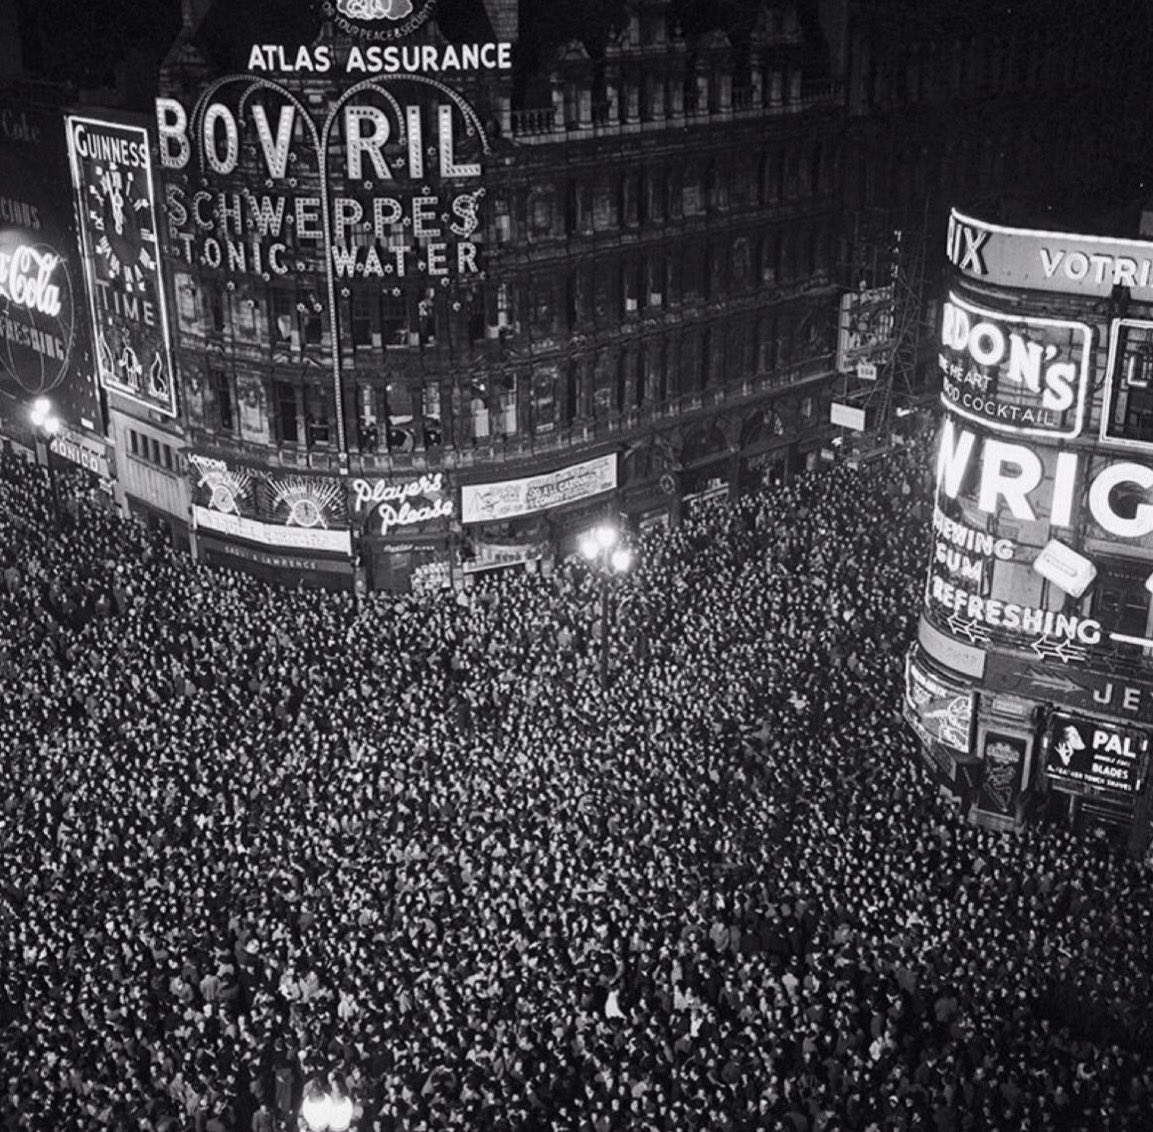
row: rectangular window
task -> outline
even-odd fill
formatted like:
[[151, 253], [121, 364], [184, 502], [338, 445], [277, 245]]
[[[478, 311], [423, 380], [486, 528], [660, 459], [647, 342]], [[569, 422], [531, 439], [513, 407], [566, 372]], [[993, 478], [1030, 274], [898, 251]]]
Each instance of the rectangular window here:
[[[216, 411], [216, 425], [220, 430], [229, 432], [233, 430], [235, 422], [235, 401], [231, 376], [224, 368], [214, 366], [209, 369], [210, 388]], [[155, 462], [159, 463], [158, 455]]]
[[160, 444], [157, 439], [153, 438], [150, 440], [151, 446], [151, 462], [158, 466], [161, 464]]
[[276, 403], [276, 415], [279, 438], [280, 442], [293, 443], [298, 442], [298, 413], [296, 392], [293, 386], [287, 382], [279, 381], [274, 383]]
[[130, 452], [135, 456], [139, 456], [139, 437], [135, 430], [128, 430], [129, 436]]
[[352, 298], [351, 312], [352, 337], [354, 346], [364, 348], [372, 345], [372, 297], [362, 289], [358, 289]]
[[161, 448], [164, 466], [167, 470], [172, 471], [174, 470], [173, 452], [171, 446], [167, 444], [162, 444]]

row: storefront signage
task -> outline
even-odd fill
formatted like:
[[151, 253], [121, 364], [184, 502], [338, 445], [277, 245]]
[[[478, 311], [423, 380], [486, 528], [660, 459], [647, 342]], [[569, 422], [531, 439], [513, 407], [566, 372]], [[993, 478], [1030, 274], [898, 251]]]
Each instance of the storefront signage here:
[[914, 654], [910, 653], [906, 661], [906, 701], [920, 723], [920, 727], [930, 737], [959, 752], [968, 753], [974, 713], [975, 696], [971, 689], [936, 676], [920, 663]]
[[77, 192], [90, 305], [95, 336], [96, 366], [103, 386], [147, 408], [175, 417], [177, 410], [165, 296], [155, 218], [153, 183], [147, 131], [136, 125], [69, 116], [67, 124], [73, 183]]
[[364, 523], [365, 530], [386, 537], [395, 531], [410, 536], [417, 531], [444, 530], [453, 512], [453, 504], [444, 473], [428, 473], [410, 481], [351, 479], [349, 510], [354, 521]]
[[1127, 287], [1136, 301], [1153, 301], [1153, 243], [1002, 226], [975, 219], [953, 210], [949, 221], [946, 252], [949, 259], [963, 275], [978, 281], [1009, 287], [1107, 298], [1115, 286]]
[[617, 485], [617, 454], [609, 454], [546, 474], [509, 481], [465, 486], [461, 489], [462, 520], [466, 523], [475, 523], [499, 521], [566, 505], [615, 489]]
[[61, 431], [50, 442], [51, 452], [80, 466], [106, 480], [112, 477], [107, 458], [104, 444], [91, 439], [63, 425]]
[[942, 400], [946, 408], [997, 431], [1028, 435], [1077, 436], [1082, 429], [1092, 330], [1083, 323], [1057, 319], [1028, 317], [984, 310], [951, 293], [943, 308], [939, 363], [942, 379]]
[[80, 297], [81, 260], [77, 252], [75, 218], [63, 115], [57, 110], [31, 107], [22, 111], [0, 110], [0, 380], [0, 391], [21, 401], [49, 396], [56, 415], [69, 423], [94, 429], [97, 416], [96, 388], [92, 376], [89, 320]]
[[1092, 791], [1103, 790], [1132, 794], [1139, 788], [1144, 756], [1149, 747], [1148, 734], [1105, 723], [1058, 714], [1052, 717], [1047, 736], [1047, 756], [1045, 772], [1051, 783], [1057, 787]]
[[485, 541], [473, 543], [473, 558], [462, 563], [462, 573], [470, 574], [520, 565], [525, 566], [539, 561], [543, 557], [544, 547], [540, 544], [503, 544]]
[[210, 530], [229, 537], [242, 539], [266, 545], [348, 555], [351, 551], [350, 536], [348, 531], [309, 528], [265, 523], [237, 515], [218, 511], [198, 505], [193, 505], [194, 526], [198, 529]]

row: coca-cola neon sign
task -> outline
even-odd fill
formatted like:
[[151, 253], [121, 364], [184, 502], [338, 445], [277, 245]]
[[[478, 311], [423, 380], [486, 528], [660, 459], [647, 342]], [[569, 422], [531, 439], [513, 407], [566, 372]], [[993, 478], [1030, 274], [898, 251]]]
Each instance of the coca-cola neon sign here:
[[62, 257], [52, 251], [39, 249], [29, 245], [22, 245], [13, 252], [0, 252], [0, 299], [6, 299], [19, 306], [53, 318], [59, 317], [62, 307], [60, 287], [53, 279]]
[[37, 395], [49, 392], [58, 386], [70, 363], [75, 333], [72, 293], [67, 262], [55, 248], [45, 243], [11, 241], [12, 232], [8, 240], [0, 236], [0, 369], [27, 394]]

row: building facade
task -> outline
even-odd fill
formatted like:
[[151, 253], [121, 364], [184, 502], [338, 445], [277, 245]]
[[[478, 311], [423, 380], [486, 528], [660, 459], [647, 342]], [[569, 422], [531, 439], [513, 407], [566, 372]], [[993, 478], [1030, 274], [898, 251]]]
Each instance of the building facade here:
[[1079, 814], [1126, 829], [1134, 851], [1147, 844], [1150, 802], [1149, 748], [1153, 727], [1153, 504], [1153, 243], [993, 225], [953, 211], [946, 245], [952, 275], [943, 301], [938, 348], [943, 410], [932, 518], [932, 549], [918, 638], [908, 657], [906, 711], [935, 778], [964, 803], [973, 819], [1000, 826], [1017, 826], [1044, 809], [1075, 820]]
[[205, 46], [214, 11], [186, 30], [163, 66], [156, 127], [164, 219], [159, 225], [171, 312], [173, 363], [187, 445], [187, 508], [209, 556], [344, 575], [355, 567], [373, 587], [564, 553], [583, 527], [610, 508], [646, 522], [675, 520], [684, 504], [788, 474], [826, 437], [834, 328], [838, 89], [812, 75], [812, 54], [790, 5], [764, 5], [745, 26], [682, 31], [666, 2], [635, 4], [601, 44], [524, 42], [516, 4], [490, 2], [467, 21], [445, 0], [412, 26], [345, 18], [338, 2], [310, 41], [243, 51], [225, 64]]

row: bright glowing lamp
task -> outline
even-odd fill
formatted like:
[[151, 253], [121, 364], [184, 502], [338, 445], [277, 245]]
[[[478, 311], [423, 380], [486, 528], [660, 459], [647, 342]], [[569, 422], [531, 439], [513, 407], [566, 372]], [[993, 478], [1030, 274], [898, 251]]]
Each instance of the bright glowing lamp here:
[[605, 524], [597, 528], [595, 532], [596, 541], [599, 547], [604, 550], [608, 550], [616, 545], [618, 537], [618, 533], [615, 527]]
[[60, 420], [55, 415], [49, 415], [43, 422], [43, 429], [50, 435], [55, 435], [59, 433], [61, 426]]
[[314, 1132], [325, 1132], [332, 1127], [333, 1102], [327, 1093], [317, 1092], [305, 1096], [301, 1108], [301, 1116], [307, 1128]]
[[613, 553], [611, 559], [611, 564], [614, 571], [618, 573], [624, 573], [630, 569], [632, 562], [632, 553], [626, 548], [618, 548]]
[[589, 561], [595, 559], [598, 553], [598, 546], [596, 537], [591, 531], [580, 538], [579, 549], [582, 556]]
[[46, 421], [50, 416], [52, 408], [51, 402], [46, 397], [39, 397], [33, 403], [30, 413], [30, 417], [33, 424], [37, 427], [43, 427]]
[[330, 1097], [329, 1121], [328, 1126], [330, 1132], [347, 1132], [351, 1125], [354, 1113], [353, 1101], [347, 1096], [341, 1095]]

